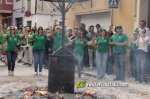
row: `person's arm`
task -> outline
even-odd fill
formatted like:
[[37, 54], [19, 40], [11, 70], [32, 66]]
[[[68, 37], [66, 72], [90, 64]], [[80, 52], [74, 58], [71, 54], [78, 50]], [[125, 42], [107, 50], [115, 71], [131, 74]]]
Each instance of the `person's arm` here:
[[3, 38], [7, 38], [7, 36], [8, 35], [4, 34], [1, 23], [0, 26], [0, 27]]
[[26, 34], [26, 38], [33, 38], [33, 35], [29, 35], [28, 32], [24, 32], [26, 33], [25, 36]]
[[89, 45], [95, 46], [97, 43], [96, 38], [94, 36], [92, 40], [87, 42], [86, 45], [88, 45], [91, 46]]
[[111, 45], [108, 44], [109, 48], [109, 57], [111, 57], [112, 53], [111, 49]]
[[112, 32], [113, 24], [109, 26], [109, 33], [111, 33]]
[[51, 27], [48, 28], [51, 30], [51, 35], [54, 35], [55, 33], [55, 31], [57, 20], [55, 20], [53, 26], [53, 28]]
[[136, 41], [136, 45], [138, 48], [139, 44], [139, 36], [138, 39]]
[[142, 40], [144, 44], [148, 43], [149, 41], [147, 37], [146, 38], [142, 37]]
[[128, 41], [126, 41], [122, 43], [115, 42], [114, 44], [118, 46], [126, 46], [128, 43]]
[[114, 44], [118, 46], [127, 46], [128, 42], [128, 39], [125, 35], [124, 40], [124, 42], [122, 43], [115, 42]]
[[19, 34], [19, 38], [21, 38], [25, 37], [26, 31], [23, 30], [21, 34]]

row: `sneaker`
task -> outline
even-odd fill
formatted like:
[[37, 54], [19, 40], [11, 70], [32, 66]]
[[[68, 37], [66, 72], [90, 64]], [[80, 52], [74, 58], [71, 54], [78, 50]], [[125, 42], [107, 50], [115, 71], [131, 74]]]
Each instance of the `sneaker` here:
[[32, 64], [28, 64], [28, 66], [32, 66]]
[[97, 77], [98, 80], [103, 80], [103, 77]]
[[141, 82], [137, 81], [136, 80], [136, 84], [139, 84]]
[[147, 83], [144, 81], [141, 83], [144, 85]]
[[46, 69], [48, 69], [48, 67], [43, 67]]
[[21, 60], [17, 60], [19, 61], [17, 63], [23, 62]]
[[120, 79], [119, 78], [115, 78], [115, 79], [112, 80], [114, 81], [119, 81]]
[[25, 64], [21, 64], [24, 65], [28, 65], [28, 63], [23, 63]]
[[93, 69], [92, 65], [91, 67], [90, 65], [90, 69]]
[[42, 76], [42, 72], [39, 72], [39, 76]]
[[35, 71], [34, 76], [38, 76], [38, 73], [36, 72]]
[[14, 71], [9, 72], [12, 74], [9, 76], [14, 76]]

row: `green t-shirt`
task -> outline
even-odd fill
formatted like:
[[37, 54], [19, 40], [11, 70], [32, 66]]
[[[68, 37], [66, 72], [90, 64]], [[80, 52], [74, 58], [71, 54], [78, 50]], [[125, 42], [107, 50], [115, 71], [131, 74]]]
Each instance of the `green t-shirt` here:
[[0, 32], [0, 44], [7, 42], [6, 41], [6, 40], [7, 39], [3, 38], [1, 31]]
[[[129, 41], [128, 40], [127, 36], [123, 33], [122, 33], [118, 35], [116, 34], [112, 35], [110, 39], [111, 39], [111, 42], [114, 42], [115, 41], [119, 43], [124, 43], [125, 41]], [[113, 53], [126, 53], [126, 46], [120, 46], [114, 45], [112, 46], [113, 50]]]
[[22, 30], [18, 30], [17, 33], [17, 34], [21, 34], [22, 32]]
[[74, 53], [77, 54], [84, 54], [84, 46], [86, 45], [87, 41], [86, 39], [82, 39], [80, 42], [78, 38], [76, 38], [71, 41], [75, 44]]
[[[31, 46], [33, 46], [33, 40], [32, 42], [33, 38], [28, 38], [28, 44]], [[33, 36], [35, 33], [31, 32], [28, 34]]]
[[[138, 46], [137, 48], [136, 44], [133, 44], [131, 41], [130, 44], [130, 50], [134, 51], [137, 50]], [[132, 41], [136, 41], [137, 39], [136, 38], [132, 38]]]
[[42, 33], [44, 34], [38, 35], [39, 34], [34, 34], [32, 35], [34, 40], [33, 50], [34, 49], [45, 49], [45, 44], [46, 38], [46, 34]]
[[[92, 37], [96, 37], [95, 33], [88, 33], [86, 36], [87, 40], [90, 41], [94, 38]], [[88, 46], [89, 49], [94, 49], [94, 47], [92, 46]]]
[[6, 51], [13, 51], [15, 46], [16, 47], [17, 47], [18, 39], [19, 39], [19, 35], [17, 34], [13, 35], [15, 36], [13, 37], [9, 34], [5, 35], [8, 37], [6, 37], [7, 43]]
[[[62, 37], [61, 33], [57, 32], [54, 34], [54, 43], [53, 50], [56, 51], [61, 47], [62, 43]], [[69, 41], [67, 36], [65, 34], [64, 36], [65, 38], [64, 39], [65, 43], [69, 43], [67, 42]]]
[[109, 48], [108, 42], [109, 44], [109, 40], [106, 36], [103, 40], [101, 37], [97, 37], [96, 39], [98, 46], [97, 50], [100, 52], [107, 52]]

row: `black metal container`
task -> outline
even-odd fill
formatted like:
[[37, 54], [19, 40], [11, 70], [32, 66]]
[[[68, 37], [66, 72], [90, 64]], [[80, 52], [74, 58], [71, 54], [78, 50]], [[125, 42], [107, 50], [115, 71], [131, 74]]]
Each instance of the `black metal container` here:
[[63, 47], [61, 48], [56, 52], [52, 55], [49, 56], [50, 64], [49, 68], [48, 83], [48, 91], [54, 93], [58, 92], [69, 93], [74, 93], [74, 84], [75, 72], [74, 59], [73, 55], [67, 48]]

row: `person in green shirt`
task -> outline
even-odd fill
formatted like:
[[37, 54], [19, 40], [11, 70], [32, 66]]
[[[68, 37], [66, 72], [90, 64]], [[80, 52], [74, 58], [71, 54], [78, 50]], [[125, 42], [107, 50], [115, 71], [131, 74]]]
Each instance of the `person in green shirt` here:
[[84, 51], [84, 46], [87, 45], [92, 45], [93, 44], [92, 41], [96, 40], [94, 39], [90, 42], [87, 41], [84, 37], [84, 30], [83, 29], [79, 29], [77, 33], [77, 38], [73, 39], [74, 40], [69, 40], [69, 44], [75, 44], [74, 52], [76, 60], [77, 60], [78, 64], [78, 76], [80, 79], [81, 75], [81, 68], [83, 67], [83, 63]]
[[9, 77], [10, 76], [14, 76], [14, 73], [15, 63], [17, 56], [17, 52], [16, 54], [15, 50], [17, 47], [18, 40], [19, 38], [23, 38], [24, 36], [24, 34], [19, 34], [21, 35], [16, 34], [16, 31], [15, 26], [10, 26], [10, 33], [6, 34], [4, 34], [2, 27], [2, 25], [0, 25], [0, 27], [2, 31], [2, 35], [7, 41], [6, 53], [7, 57], [8, 72]]
[[[88, 46], [89, 62], [90, 68], [91, 69], [92, 69], [94, 65], [95, 55], [95, 47], [93, 46]], [[86, 35], [87, 40], [90, 41], [95, 37], [96, 37], [96, 35], [94, 31], [94, 26], [92, 25], [88, 28], [90, 28], [90, 32]]]
[[131, 76], [131, 80], [135, 79], [136, 82], [137, 80], [137, 72], [136, 59], [136, 52], [138, 47], [136, 45], [137, 37], [139, 33], [138, 29], [137, 31], [136, 29], [133, 33], [133, 37], [130, 41], [130, 53], [129, 57], [130, 69]]
[[[43, 62], [45, 51], [45, 42], [47, 37], [51, 37], [53, 34], [53, 30], [55, 30], [50, 28], [51, 32], [52, 33], [48, 34], [43, 33], [43, 27], [38, 27], [38, 34], [29, 35], [27, 31], [26, 32], [26, 37], [29, 38], [33, 38], [34, 40], [33, 50], [34, 62], [34, 66], [35, 74], [33, 75], [38, 75], [38, 70], [37, 72], [38, 68], [38, 64], [39, 66], [39, 74], [41, 77], [42, 73], [42, 68]], [[54, 22], [54, 27], [56, 23], [57, 22]]]
[[115, 26], [115, 32], [117, 33], [111, 36], [109, 44], [112, 45], [112, 46], [114, 61], [116, 65], [116, 78], [113, 80], [122, 80], [120, 81], [125, 82], [125, 59], [126, 47], [128, 43], [128, 39], [126, 35], [126, 34], [123, 33], [122, 26], [118, 24]]
[[[55, 52], [56, 51], [61, 47], [62, 43], [62, 28], [60, 27], [58, 27], [56, 32], [52, 35], [54, 35], [54, 42], [53, 51]], [[65, 39], [64, 37], [65, 43], [68, 43], [68, 38], [66, 34], [64, 35]]]
[[106, 30], [105, 29], [101, 29], [100, 31], [100, 35], [96, 38], [94, 45], [97, 45], [96, 58], [97, 76], [98, 80], [105, 79], [106, 66], [108, 57], [109, 45], [109, 40], [106, 36]]

